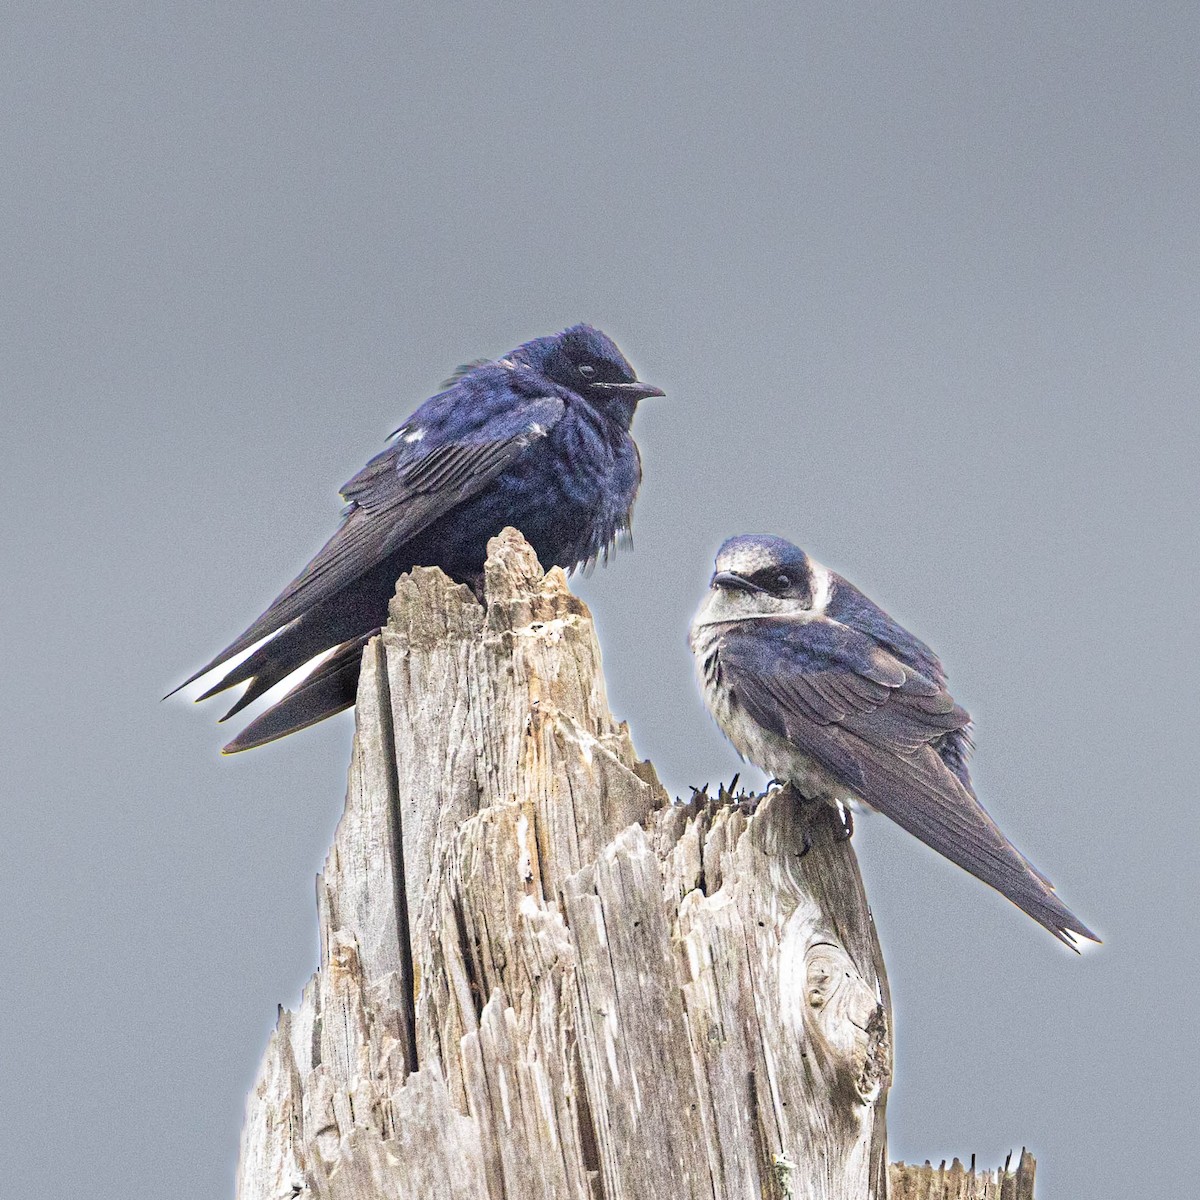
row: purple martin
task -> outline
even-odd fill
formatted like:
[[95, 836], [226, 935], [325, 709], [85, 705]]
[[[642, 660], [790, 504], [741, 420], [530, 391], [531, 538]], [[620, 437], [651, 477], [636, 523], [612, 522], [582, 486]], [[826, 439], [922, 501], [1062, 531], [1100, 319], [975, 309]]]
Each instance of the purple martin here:
[[229, 718], [317, 656], [326, 655], [313, 671], [225, 747], [226, 754], [252, 748], [313, 724], [354, 704], [363, 647], [384, 623], [397, 578], [417, 565], [435, 566], [479, 591], [488, 540], [508, 525], [520, 529], [545, 567], [591, 565], [628, 534], [641, 474], [640, 455], [629, 430], [639, 401], [665, 393], [641, 381], [613, 341], [598, 329], [582, 324], [527, 342], [501, 358], [463, 366], [392, 434], [389, 444], [340, 490], [347, 503], [337, 532], [256, 621], [180, 687], [186, 686], [262, 642], [198, 699], [246, 682], [250, 684], [222, 720]]
[[689, 639], [705, 701], [720, 727], [742, 757], [793, 788], [804, 800], [879, 810], [926, 844], [994, 888], [1074, 950], [1076, 939], [1100, 940], [1058, 899], [1051, 884], [1008, 840], [975, 797], [968, 769], [970, 716], [946, 690], [946, 675], [936, 655], [855, 587], [782, 538], [746, 534], [726, 541], [718, 552], [708, 594], [691, 627]]

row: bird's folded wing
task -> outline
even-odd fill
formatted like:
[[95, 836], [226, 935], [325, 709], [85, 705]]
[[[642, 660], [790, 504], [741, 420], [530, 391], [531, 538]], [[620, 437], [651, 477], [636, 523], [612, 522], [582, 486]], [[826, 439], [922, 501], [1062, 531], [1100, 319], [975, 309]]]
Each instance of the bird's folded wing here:
[[850, 731], [887, 752], [908, 753], [970, 723], [969, 713], [956, 704], [944, 687], [902, 662], [868, 636], [824, 617], [801, 622], [782, 617], [732, 624], [721, 637], [720, 660], [722, 672], [759, 724], [790, 740], [809, 735], [809, 728], [839, 727]]
[[374, 567], [437, 520], [481, 491], [534, 442], [547, 435], [562, 415], [565, 403], [556, 396], [512, 397], [504, 408], [458, 436], [431, 412], [424, 426], [417, 426], [426, 405], [407, 424], [422, 429], [421, 440], [399, 440], [370, 462], [342, 488], [342, 496], [350, 502], [336, 533], [251, 626], [181, 686], [188, 684], [334, 595], [360, 575]]
[[720, 655], [721, 675], [753, 719], [820, 764], [870, 806], [884, 813], [927, 845], [998, 890], [1070, 946], [1074, 935], [1096, 940], [1095, 935], [1064, 906], [1047, 881], [1008, 840], [973, 794], [939, 757], [933, 744], [950, 732], [967, 728], [971, 719], [943, 687], [900, 662], [866, 636], [822, 620], [799, 623], [782, 620], [746, 622], [748, 629], [733, 629], [722, 637]]

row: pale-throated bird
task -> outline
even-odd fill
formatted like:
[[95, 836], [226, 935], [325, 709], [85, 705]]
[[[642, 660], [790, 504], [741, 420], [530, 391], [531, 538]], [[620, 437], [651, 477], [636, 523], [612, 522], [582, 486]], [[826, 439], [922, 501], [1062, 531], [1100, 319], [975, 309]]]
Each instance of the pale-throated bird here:
[[709, 593], [693, 623], [689, 637], [704, 698], [715, 719], [741, 756], [779, 780], [788, 782], [804, 800], [879, 810], [935, 850], [999, 891], [1073, 949], [1077, 938], [1099, 940], [1058, 898], [1048, 880], [1010, 843], [974, 795], [968, 768], [970, 716], [946, 691], [946, 676], [936, 655], [851, 584], [782, 538], [746, 534], [726, 541], [717, 556]]

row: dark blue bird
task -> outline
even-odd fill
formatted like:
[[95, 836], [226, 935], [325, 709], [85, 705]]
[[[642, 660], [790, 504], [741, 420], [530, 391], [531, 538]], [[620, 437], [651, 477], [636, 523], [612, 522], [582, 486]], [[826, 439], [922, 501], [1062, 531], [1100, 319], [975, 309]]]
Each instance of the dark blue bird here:
[[583, 323], [555, 335], [531, 340], [502, 358], [461, 367], [438, 394], [424, 402], [392, 436], [391, 443], [340, 490], [348, 504], [338, 531], [253, 624], [180, 687], [192, 682], [269, 637], [199, 699], [248, 681], [248, 688], [222, 720], [232, 716], [314, 657], [333, 651], [318, 667], [224, 748], [227, 753], [253, 748], [319, 721], [354, 704], [363, 646], [385, 621], [397, 578], [417, 565], [436, 566], [479, 591], [487, 541], [507, 525], [519, 528], [545, 566], [571, 568], [603, 557], [628, 530], [641, 475], [640, 455], [629, 430], [639, 401], [664, 392], [640, 381], [612, 339]]
[[727, 540], [718, 553], [709, 593], [692, 625], [690, 639], [704, 697], [715, 719], [741, 756], [794, 788], [803, 799], [879, 810], [938, 852], [993, 887], [1074, 949], [1076, 938], [1099, 940], [1057, 897], [1051, 884], [1006, 838], [974, 795], [968, 768], [970, 716], [946, 691], [946, 676], [936, 655], [845, 579], [815, 562], [793, 544], [777, 537], [748, 535]]

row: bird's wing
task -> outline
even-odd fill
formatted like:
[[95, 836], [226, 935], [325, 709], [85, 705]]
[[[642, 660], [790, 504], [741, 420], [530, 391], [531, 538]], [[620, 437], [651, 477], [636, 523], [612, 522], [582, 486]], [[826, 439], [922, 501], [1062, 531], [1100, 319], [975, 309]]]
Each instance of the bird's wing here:
[[398, 432], [397, 440], [344, 485], [340, 493], [349, 503], [337, 532], [257, 620], [181, 687], [186, 685], [338, 593], [343, 587], [382, 561], [446, 513], [477, 494], [529, 446], [548, 434], [564, 413], [565, 404], [558, 396], [507, 394], [498, 408], [494, 396], [469, 391], [472, 380], [463, 378], [456, 388], [427, 400]]
[[950, 732], [967, 728], [971, 719], [942, 686], [904, 664], [870, 638], [838, 623], [821, 619], [801, 623], [781, 618], [733, 623], [721, 637], [719, 659], [722, 680], [756, 723], [784, 738], [831, 773], [870, 806], [882, 812], [933, 849], [992, 886], [1074, 949], [1073, 936], [1099, 940], [1058, 898], [1048, 882], [1007, 839], [971, 791], [940, 758], [933, 744]]

